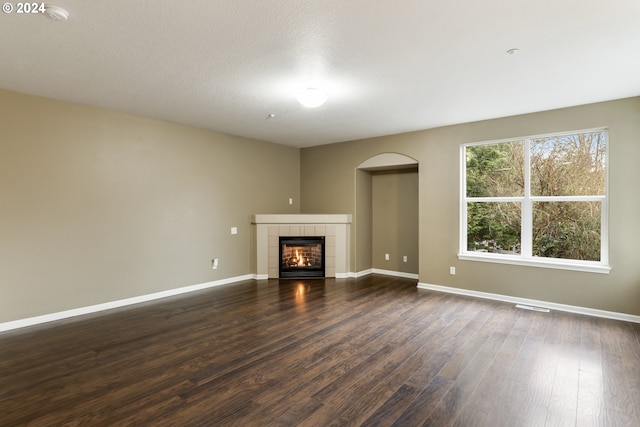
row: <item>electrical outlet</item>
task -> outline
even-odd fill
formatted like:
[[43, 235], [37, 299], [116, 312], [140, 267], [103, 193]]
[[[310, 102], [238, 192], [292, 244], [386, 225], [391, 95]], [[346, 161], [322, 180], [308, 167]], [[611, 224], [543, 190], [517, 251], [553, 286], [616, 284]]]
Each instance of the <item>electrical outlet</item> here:
[[390, 260], [390, 255], [389, 254], [385, 254], [385, 260], [388, 260], [386, 261]]
[[405, 254], [405, 256], [403, 256], [403, 262], [406, 262], [404, 263], [408, 262], [408, 258]]
[[450, 275], [454, 275], [456, 274], [456, 270], [454, 266], [450, 266]]
[[231, 234], [233, 235], [238, 234], [238, 230], [237, 227], [231, 227]]
[[212, 269], [216, 269], [218, 268], [219, 260], [219, 259], [215, 258], [217, 259], [213, 259], [211, 263], [212, 267]]
[[293, 198], [289, 198], [288, 203], [289, 201], [289, 205], [292, 205], [293, 203]]

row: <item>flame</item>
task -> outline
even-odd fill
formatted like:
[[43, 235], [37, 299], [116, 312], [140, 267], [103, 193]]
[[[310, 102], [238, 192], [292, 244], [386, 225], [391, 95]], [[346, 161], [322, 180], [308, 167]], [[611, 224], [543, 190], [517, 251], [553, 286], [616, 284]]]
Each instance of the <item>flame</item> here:
[[283, 263], [287, 263], [287, 267], [302, 267], [311, 266], [312, 264], [309, 258], [305, 258], [304, 254], [300, 253], [301, 248], [291, 248], [287, 254], [286, 259], [283, 253]]

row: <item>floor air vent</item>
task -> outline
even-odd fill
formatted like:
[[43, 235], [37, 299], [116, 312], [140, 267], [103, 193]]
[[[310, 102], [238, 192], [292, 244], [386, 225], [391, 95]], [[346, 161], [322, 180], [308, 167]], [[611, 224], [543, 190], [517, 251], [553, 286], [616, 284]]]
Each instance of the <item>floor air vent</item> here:
[[549, 309], [538, 307], [520, 304], [516, 304], [515, 307], [528, 310], [540, 312], [549, 313], [550, 311]]

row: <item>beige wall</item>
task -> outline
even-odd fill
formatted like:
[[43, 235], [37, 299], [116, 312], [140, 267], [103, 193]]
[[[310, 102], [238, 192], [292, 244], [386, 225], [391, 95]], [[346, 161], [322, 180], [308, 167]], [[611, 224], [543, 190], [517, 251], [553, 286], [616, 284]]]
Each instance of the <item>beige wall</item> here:
[[353, 222], [351, 228], [352, 232], [350, 237], [351, 259], [350, 265], [355, 266], [355, 271], [359, 272], [366, 270], [371, 269], [373, 265], [372, 254], [373, 238], [372, 234], [373, 226], [373, 209], [372, 177], [370, 172], [365, 170], [355, 169], [355, 176], [356, 185], [355, 198], [355, 204], [353, 217], [357, 216], [358, 222]]
[[[0, 322], [4, 322], [249, 274], [254, 264], [250, 215], [257, 213], [299, 213], [299, 149], [291, 148], [148, 119], [0, 90]], [[211, 258], [220, 258], [220, 268], [212, 271]], [[238, 235], [230, 235], [231, 226], [238, 227]], [[294, 198], [294, 205], [288, 205], [288, 197]]]
[[[418, 171], [406, 170], [374, 172], [371, 173], [372, 185], [372, 243], [371, 247], [373, 268], [415, 274], [419, 273], [418, 266], [418, 215], [419, 211], [418, 206], [419, 195], [418, 190]], [[389, 254], [389, 260], [385, 260], [384, 254]], [[407, 262], [403, 262], [403, 256], [407, 256]]]
[[[365, 160], [385, 152], [399, 152], [419, 160], [419, 273], [421, 282], [640, 315], [640, 244], [640, 200], [637, 196], [637, 184], [640, 180], [640, 97], [566, 109], [325, 146], [297, 149], [138, 117], [0, 90], [0, 293], [0, 323], [252, 273], [254, 249], [249, 215], [256, 213], [353, 213], [351, 263], [359, 272], [373, 267], [373, 199], [377, 193], [369, 173], [355, 168]], [[610, 247], [611, 273], [607, 275], [494, 264], [458, 260], [459, 146], [467, 142], [599, 127], [610, 127]], [[211, 270], [210, 259], [220, 258], [220, 269]], [[388, 246], [387, 237], [376, 237], [376, 245]], [[457, 266], [457, 275], [449, 276], [449, 266]], [[239, 227], [239, 235], [230, 235], [231, 226]]]
[[[367, 231], [358, 225], [359, 215], [355, 212], [356, 196], [355, 168], [366, 159], [385, 152], [397, 152], [419, 160], [419, 274], [420, 282], [514, 296], [631, 314], [640, 315], [640, 243], [640, 203], [637, 186], [640, 180], [640, 97], [622, 100], [402, 134], [324, 146], [301, 149], [301, 208], [303, 212], [354, 213], [354, 227], [360, 234]], [[609, 126], [610, 263], [613, 270], [608, 275], [457, 260], [459, 233], [459, 166], [461, 143]], [[362, 270], [368, 268], [358, 255], [358, 263], [354, 263], [359, 245], [352, 245], [352, 264]], [[449, 266], [456, 266], [456, 276], [449, 275]]]

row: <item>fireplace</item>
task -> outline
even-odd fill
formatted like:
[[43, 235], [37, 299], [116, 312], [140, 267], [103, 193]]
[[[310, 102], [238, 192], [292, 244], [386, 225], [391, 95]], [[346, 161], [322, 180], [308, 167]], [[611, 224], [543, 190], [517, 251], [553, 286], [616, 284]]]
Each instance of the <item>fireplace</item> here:
[[255, 263], [256, 278], [260, 280], [280, 278], [280, 252], [279, 237], [292, 236], [325, 236], [324, 277], [346, 278], [351, 277], [350, 264], [350, 227], [352, 219], [350, 214], [257, 214], [252, 216], [252, 222], [255, 226], [255, 236], [256, 250]]
[[325, 277], [325, 236], [279, 236], [279, 257], [280, 261], [279, 276], [283, 278]]

